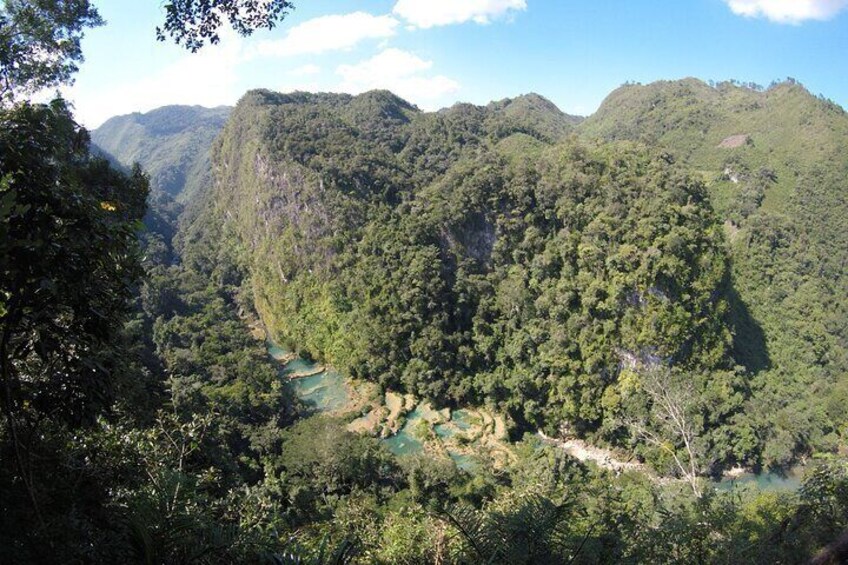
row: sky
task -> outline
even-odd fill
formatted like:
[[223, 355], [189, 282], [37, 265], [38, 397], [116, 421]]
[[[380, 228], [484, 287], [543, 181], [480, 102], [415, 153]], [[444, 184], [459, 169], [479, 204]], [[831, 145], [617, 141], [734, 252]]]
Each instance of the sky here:
[[792, 76], [816, 95], [821, 94], [848, 109], [848, 0], [292, 0], [296, 7], [273, 31], [261, 30], [247, 38], [225, 31], [219, 44], [192, 54], [174, 44], [155, 41], [155, 28], [164, 22], [163, 0], [92, 0], [108, 24], [87, 32], [82, 44], [85, 57], [74, 85], [64, 90], [82, 124], [93, 129], [112, 116], [150, 110], [167, 104], [232, 105], [249, 89], [264, 88], [285, 92], [296, 90], [358, 93], [384, 87], [428, 111], [461, 101], [481, 104], [534, 91], [548, 98], [568, 114], [591, 115], [610, 92], [625, 82], [649, 82], [690, 77], [716, 81], [733, 79], [765, 85]]

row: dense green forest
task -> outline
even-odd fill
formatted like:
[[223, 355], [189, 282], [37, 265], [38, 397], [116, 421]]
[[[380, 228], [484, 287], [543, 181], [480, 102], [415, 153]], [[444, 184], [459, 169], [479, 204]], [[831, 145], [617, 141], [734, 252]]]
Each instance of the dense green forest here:
[[[360, 95], [248, 92], [235, 108], [172, 107], [113, 119], [91, 134], [77, 124], [66, 101], [32, 104], [19, 95], [68, 81], [81, 58], [80, 29], [103, 23], [88, 1], [6, 3], [0, 9], [0, 362], [0, 563], [755, 563], [840, 562], [848, 551], [848, 377], [845, 237], [848, 118], [842, 109], [790, 80], [769, 87], [688, 80], [621, 87], [588, 119], [567, 115], [534, 93], [481, 106], [462, 104], [429, 114], [384, 90]], [[436, 449], [398, 456], [379, 438], [349, 429], [366, 410], [318, 413], [298, 396], [281, 364], [269, 357], [263, 327], [278, 344], [337, 368], [348, 381], [386, 400], [390, 391], [449, 408], [482, 407], [505, 422], [507, 456], [465, 467]], [[194, 50], [216, 40], [221, 10], [242, 33], [273, 24], [291, 5], [275, 0], [264, 11], [236, 0], [169, 3], [161, 35]], [[733, 468], [784, 471], [803, 461], [805, 475], [798, 490], [718, 489], [706, 480]], [[546, 436], [577, 438], [633, 461], [617, 468], [580, 460]]]
[[[832, 349], [812, 359], [805, 344], [783, 352], [798, 335], [785, 328], [787, 306], [798, 300], [796, 323], [807, 332], [816, 330], [816, 311], [837, 321], [835, 297], [803, 292], [814, 284], [828, 290], [826, 274], [806, 255], [834, 242], [821, 209], [839, 205], [835, 189], [820, 177], [815, 198], [801, 194], [811, 184], [792, 185], [793, 194], [774, 215], [786, 228], [780, 247], [768, 233], [769, 211], [758, 196], [744, 213], [720, 197], [729, 184], [768, 195], [776, 183], [774, 172], [734, 174], [756, 168], [729, 148], [727, 161], [694, 164], [657, 140], [601, 141], [593, 117], [581, 123], [535, 95], [479, 107], [464, 105], [427, 115], [385, 91], [359, 96], [246, 94], [213, 149], [216, 181], [181, 219], [173, 256], [148, 244], [149, 263], [137, 328], [149, 324], [156, 352], [147, 363], [162, 374], [160, 403], [182, 412], [183, 425], [201, 426], [215, 459], [185, 466], [194, 487], [184, 496], [220, 501], [179, 517], [190, 525], [176, 540], [149, 514], [147, 550], [168, 556], [210, 550], [207, 560], [246, 559], [255, 552], [281, 560], [396, 562], [800, 561], [837, 537], [845, 525], [845, 463], [831, 455], [843, 449], [845, 426], [839, 334], [829, 325], [822, 332]], [[614, 474], [583, 464], [527, 435], [509, 466], [467, 473], [446, 460], [418, 456], [396, 459], [375, 439], [351, 434], [336, 416], [311, 416], [276, 378], [260, 346], [247, 337], [245, 318], [254, 308], [277, 338], [358, 378], [453, 405], [486, 402], [507, 414], [515, 440], [537, 426], [632, 450], [661, 474], [682, 476], [668, 449], [685, 459], [686, 437], [664, 424], [657, 385], [669, 389], [690, 423], [696, 474], [715, 473], [732, 465], [779, 466], [813, 455], [820, 459], [798, 493], [691, 491], [684, 482], [658, 483], [639, 473]], [[751, 97], [799, 92], [814, 109], [834, 110], [790, 83], [763, 92], [727, 84], [720, 88]], [[198, 478], [207, 463], [219, 474], [210, 484]], [[245, 522], [228, 513], [237, 507], [257, 521]], [[789, 275], [806, 279], [773, 287]]]
[[159, 237], [166, 246], [168, 253], [172, 253], [171, 243], [176, 234], [178, 219], [185, 207], [190, 207], [200, 200], [199, 196], [212, 181], [211, 146], [226, 121], [230, 108], [226, 107], [208, 109], [197, 106], [169, 106], [144, 114], [113, 117], [92, 132], [93, 151], [103, 156], [119, 169], [142, 162], [150, 184], [149, 208], [143, 220], [148, 229], [145, 237]]
[[785, 463], [792, 455], [819, 450], [845, 449], [848, 396], [848, 282], [845, 219], [848, 215], [845, 195], [848, 162], [844, 150], [848, 141], [848, 117], [843, 109], [828, 100], [814, 97], [792, 79], [764, 88], [725, 82], [712, 86], [689, 78], [685, 81], [625, 86], [610, 95], [598, 111], [583, 124], [585, 135], [611, 140], [624, 138], [667, 149], [706, 182], [712, 203], [724, 223], [736, 302], [734, 360], [748, 369], [751, 395], [746, 411], [762, 442], [762, 463]]
[[[781, 466], [812, 453], [844, 449], [846, 428], [843, 272], [839, 174], [815, 173], [816, 156], [801, 154], [789, 161], [789, 149], [760, 136], [765, 110], [753, 102], [740, 111], [738, 97], [769, 101], [780, 120], [792, 120], [781, 105], [806, 103], [808, 119], [822, 126], [816, 151], [837, 153], [848, 121], [841, 110], [786, 82], [763, 92], [747, 88], [684, 81], [675, 87], [661, 84], [644, 89], [679, 88], [662, 119], [676, 121], [676, 104], [699, 116], [686, 97], [700, 99], [692, 84], [712, 94], [700, 103], [737, 109], [708, 140], [695, 119], [690, 130], [640, 121], [644, 134], [627, 127], [624, 94], [648, 98], [637, 86], [613, 94], [597, 114], [581, 124], [535, 94], [482, 107], [460, 105], [432, 114], [421, 113], [386, 91], [358, 96], [256, 93], [244, 96], [215, 146], [218, 183], [186, 233], [196, 240], [211, 225], [249, 278], [258, 312], [277, 338], [348, 373], [451, 405], [485, 402], [508, 414], [515, 437], [540, 427], [553, 434], [563, 426], [602, 443], [635, 444], [643, 457], [660, 456], [638, 442], [627, 423], [647, 417], [652, 399], [639, 392], [640, 372], [669, 371], [696, 391], [691, 411], [702, 444], [699, 455], [704, 472], [717, 472], [730, 465]], [[679, 138], [687, 132], [709, 151], [650, 137], [666, 128]], [[598, 136], [613, 137], [604, 124], [617, 124], [633, 141], [597, 141]], [[732, 131], [749, 131], [742, 147], [718, 147]], [[798, 170], [792, 181], [769, 167], [770, 159]]]

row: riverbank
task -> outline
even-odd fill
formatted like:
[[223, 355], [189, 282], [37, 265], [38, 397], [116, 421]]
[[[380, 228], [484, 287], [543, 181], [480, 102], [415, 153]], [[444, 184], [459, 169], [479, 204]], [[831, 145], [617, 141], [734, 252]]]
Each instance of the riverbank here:
[[568, 454], [582, 462], [590, 461], [604, 469], [616, 472], [627, 471], [634, 471], [649, 472], [644, 464], [630, 459], [621, 459], [611, 450], [593, 446], [582, 440], [576, 439], [560, 439], [552, 438], [540, 430], [536, 434], [545, 441], [555, 444]]
[[[682, 483], [683, 479], [658, 475], [646, 465], [631, 458], [625, 459], [612, 450], [591, 445], [580, 439], [559, 439], [548, 436], [540, 430], [537, 434], [544, 442], [555, 445], [571, 456], [582, 462], [591, 462], [603, 469], [617, 473], [628, 471], [634, 471], [642, 473], [658, 484]], [[720, 480], [703, 479], [718, 491], [727, 491], [737, 488], [752, 485], [762, 491], [796, 491], [802, 483], [804, 472], [803, 467], [796, 467], [784, 473], [770, 472], [758, 474], [742, 467], [734, 467], [725, 473]]]
[[459, 467], [468, 470], [481, 461], [501, 468], [515, 458], [508, 441], [505, 422], [502, 417], [481, 408], [468, 408], [453, 410], [447, 408], [435, 409], [429, 401], [421, 401], [412, 395], [387, 391], [380, 402], [374, 402], [368, 411], [348, 424], [348, 430], [371, 435], [383, 439], [391, 451], [399, 456], [423, 453], [452, 459]]

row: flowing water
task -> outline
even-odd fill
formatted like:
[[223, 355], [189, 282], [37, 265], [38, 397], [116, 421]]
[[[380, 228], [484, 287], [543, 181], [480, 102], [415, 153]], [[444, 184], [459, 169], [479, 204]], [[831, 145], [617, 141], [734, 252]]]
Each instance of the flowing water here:
[[398, 433], [383, 440], [385, 444], [392, 453], [399, 456], [416, 454], [422, 452], [423, 448], [423, 443], [415, 437], [407, 427], [408, 423]]
[[424, 416], [420, 407], [420, 405], [406, 415], [406, 420], [403, 426], [397, 433], [390, 437], [385, 439], [384, 442], [392, 453], [396, 455], [407, 455], [417, 453], [423, 451], [423, 443], [415, 437], [415, 429], [423, 420]]
[[717, 491], [729, 491], [735, 488], [740, 488], [752, 485], [762, 491], [785, 491], [792, 492], [798, 490], [802, 481], [802, 472], [797, 470], [790, 470], [790, 472], [783, 474], [775, 473], [771, 472], [758, 474], [746, 473], [734, 478], [725, 478], [714, 484]]
[[[309, 407], [319, 412], [328, 412], [344, 408], [350, 400], [346, 383], [342, 375], [332, 370], [325, 370], [314, 375], [292, 379], [286, 385], [292, 387], [298, 397]], [[320, 367], [316, 363], [299, 358], [295, 358], [284, 365], [280, 373], [284, 378], [296, 374], [311, 373]], [[290, 357], [290, 352], [275, 344], [268, 343], [268, 352], [277, 361]]]
[[273, 343], [268, 343], [267, 348], [268, 352], [271, 356], [273, 358], [278, 361], [284, 358], [288, 355], [288, 352], [284, 349]]
[[[326, 370], [311, 376], [289, 379], [287, 385], [292, 387], [298, 397], [311, 408], [319, 412], [329, 412], [342, 409], [351, 401], [344, 377], [336, 371]], [[427, 411], [420, 405], [407, 414], [404, 426], [395, 434], [383, 440], [390, 451], [398, 456], [411, 455], [423, 452], [424, 444], [415, 435], [416, 427], [433, 415], [432, 409]], [[457, 432], [468, 430], [471, 426], [468, 412], [461, 410], [453, 411], [451, 421], [434, 426], [437, 435], [443, 439], [452, 438]], [[279, 373], [284, 377], [311, 372], [319, 368], [315, 363], [301, 358], [295, 358], [288, 361]], [[458, 467], [467, 471], [473, 470], [478, 464], [473, 456], [449, 450], [448, 454]], [[267, 348], [269, 355], [279, 362], [290, 358], [291, 352], [269, 341]]]
[[459, 432], [464, 432], [470, 429], [472, 425], [470, 420], [471, 416], [466, 410], [460, 409], [452, 412], [450, 422], [438, 424], [434, 427], [437, 435], [443, 439], [448, 439], [453, 437]]
[[292, 380], [289, 385], [294, 389], [299, 398], [311, 408], [320, 412], [326, 412], [338, 410], [344, 408], [350, 400], [344, 378], [337, 372], [328, 370], [317, 374]]
[[458, 453], [448, 450], [449, 455], [457, 467], [467, 472], [473, 472], [479, 468], [479, 463], [477, 459], [471, 455]]

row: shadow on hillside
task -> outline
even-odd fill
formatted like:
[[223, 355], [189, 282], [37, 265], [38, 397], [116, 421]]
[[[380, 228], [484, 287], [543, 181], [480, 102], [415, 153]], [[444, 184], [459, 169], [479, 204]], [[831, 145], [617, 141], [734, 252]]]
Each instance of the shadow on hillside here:
[[728, 296], [730, 310], [728, 317], [734, 332], [733, 345], [733, 355], [736, 362], [744, 367], [752, 374], [769, 369], [771, 365], [767, 344], [763, 330], [735, 289], [731, 285]]

